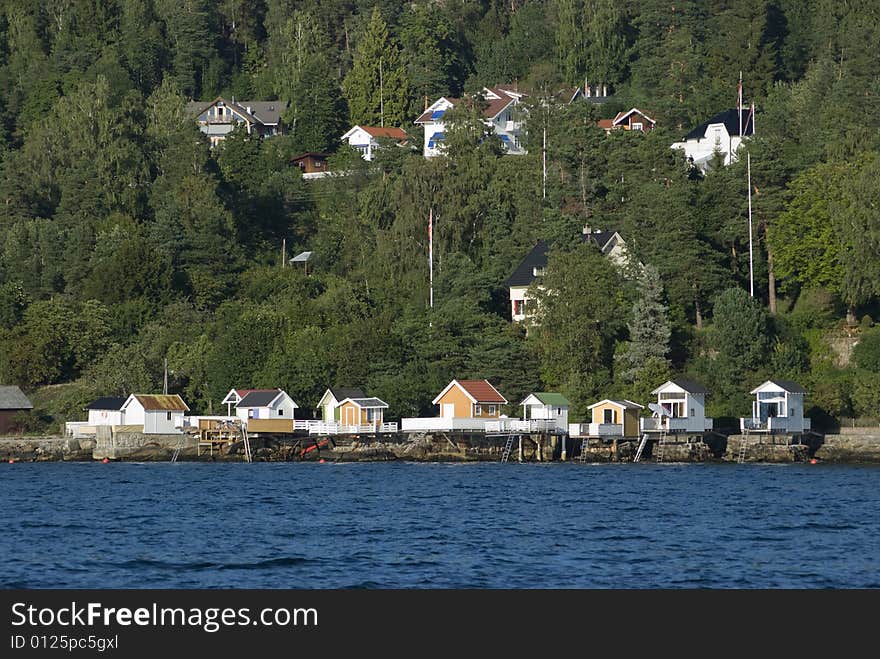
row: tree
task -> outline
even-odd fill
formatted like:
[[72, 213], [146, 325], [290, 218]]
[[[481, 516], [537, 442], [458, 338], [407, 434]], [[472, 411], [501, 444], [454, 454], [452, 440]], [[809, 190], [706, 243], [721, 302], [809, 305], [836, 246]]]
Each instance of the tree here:
[[355, 124], [389, 126], [403, 125], [407, 117], [409, 85], [401, 58], [398, 42], [390, 33], [378, 7], [375, 7], [366, 30], [358, 44], [351, 69], [343, 80], [343, 87], [349, 107], [350, 120]]
[[630, 382], [634, 380], [639, 370], [651, 359], [662, 364], [667, 358], [671, 333], [671, 326], [667, 316], [668, 310], [663, 301], [663, 292], [657, 268], [646, 266], [639, 280], [639, 298], [633, 306], [630, 320], [628, 324], [629, 334], [629, 341], [622, 360], [623, 378]]

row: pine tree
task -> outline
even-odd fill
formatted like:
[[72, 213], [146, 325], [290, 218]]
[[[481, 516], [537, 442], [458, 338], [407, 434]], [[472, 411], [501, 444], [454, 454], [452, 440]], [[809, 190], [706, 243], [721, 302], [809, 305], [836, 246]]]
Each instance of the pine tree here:
[[582, 0], [555, 0], [558, 22], [556, 37], [556, 50], [557, 66], [561, 77], [568, 84], [579, 85], [583, 82], [582, 77], [584, 73], [586, 55], [585, 50], [585, 38], [582, 19], [583, 11]]
[[663, 300], [663, 292], [658, 270], [652, 266], [645, 266], [639, 281], [640, 297], [633, 306], [632, 313], [628, 326], [630, 339], [622, 361], [624, 379], [631, 381], [635, 380], [637, 373], [650, 360], [665, 362], [668, 354], [671, 335], [671, 325], [668, 318], [668, 309]]
[[393, 126], [403, 125], [406, 118], [409, 85], [401, 60], [398, 42], [389, 32], [377, 6], [373, 12], [368, 26], [358, 45], [351, 70], [347, 74], [343, 83], [343, 87], [349, 106], [350, 119], [354, 124]]

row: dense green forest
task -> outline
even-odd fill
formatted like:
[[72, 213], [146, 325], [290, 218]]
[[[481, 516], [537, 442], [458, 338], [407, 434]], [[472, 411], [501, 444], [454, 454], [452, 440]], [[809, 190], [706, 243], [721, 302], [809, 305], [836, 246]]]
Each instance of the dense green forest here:
[[[330, 384], [359, 385], [390, 403], [389, 418], [431, 413], [430, 400], [453, 377], [489, 378], [514, 405], [531, 390], [560, 390], [572, 400], [574, 421], [598, 398], [622, 396], [647, 404], [650, 390], [674, 374], [688, 374], [709, 386], [708, 414], [720, 419], [749, 413], [749, 390], [770, 376], [795, 379], [806, 387], [813, 419], [880, 416], [880, 329], [873, 329], [880, 287], [880, 125], [874, 115], [880, 90], [880, 9], [873, 0], [639, 0], [58, 0], [3, 0], [0, 20], [0, 383], [17, 383], [41, 401], [31, 428], [80, 415], [83, 404], [97, 396], [160, 391], [167, 358], [170, 390], [181, 394], [195, 412], [220, 412], [219, 401], [231, 387], [282, 387], [307, 410]], [[530, 93], [524, 105], [529, 155], [505, 157], [498, 139], [485, 134], [475, 107], [463, 103], [452, 115], [445, 157], [424, 159], [416, 116], [439, 95], [461, 96], [495, 84], [515, 84]], [[757, 135], [749, 143], [753, 192], [755, 298], [749, 296], [748, 189], [744, 159], [700, 176], [670, 144], [715, 113], [735, 106], [740, 71], [747, 102], [755, 102]], [[237, 132], [214, 150], [185, 109], [186, 101], [218, 97], [287, 101], [287, 134], [261, 140]], [[505, 280], [538, 239], [554, 241], [534, 328], [511, 323]], [[338, 142], [354, 123], [376, 123], [379, 60], [384, 70], [384, 117], [413, 135], [412, 150], [386, 147], [372, 164]], [[623, 273], [578, 236], [584, 226], [619, 230], [642, 268]], [[344, 176], [304, 182], [290, 157], [305, 151], [328, 151]], [[605, 133], [595, 122], [635, 105], [657, 119], [655, 131]], [[559, 91], [588, 81], [605, 82], [614, 94], [605, 104], [559, 102]], [[427, 217], [434, 212], [434, 309], [428, 309]], [[310, 270], [282, 265], [282, 241], [288, 254], [312, 250]], [[546, 132], [547, 180], [542, 179], [542, 149]]]

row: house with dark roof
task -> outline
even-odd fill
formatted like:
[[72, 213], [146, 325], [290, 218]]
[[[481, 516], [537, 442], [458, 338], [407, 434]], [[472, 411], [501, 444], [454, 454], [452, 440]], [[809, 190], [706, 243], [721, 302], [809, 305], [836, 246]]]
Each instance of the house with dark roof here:
[[184, 424], [183, 420], [184, 412], [190, 411], [188, 407], [180, 396], [176, 394], [131, 394], [123, 404], [121, 408], [122, 416], [120, 425], [133, 426], [141, 426], [143, 434], [179, 434]]
[[627, 111], [620, 111], [614, 118], [598, 120], [598, 125], [605, 130], [606, 134], [616, 130], [635, 131], [646, 133], [654, 129], [656, 121], [644, 112], [634, 107]]
[[122, 408], [127, 399], [124, 397], [100, 397], [85, 406], [84, 410], [88, 412], [88, 418], [87, 423], [90, 425], [122, 425]]
[[308, 152], [292, 157], [289, 162], [301, 170], [303, 179], [308, 180], [328, 176], [330, 173], [327, 160], [329, 154], [314, 152]]
[[0, 386], [0, 434], [5, 434], [17, 429], [17, 415], [23, 412], [27, 412], [33, 409], [33, 405], [31, 402], [18, 386], [12, 385]]
[[740, 423], [742, 434], [755, 433], [800, 433], [811, 429], [811, 420], [804, 417], [804, 402], [807, 391], [795, 381], [780, 379], [766, 381], [754, 389], [750, 393], [756, 397], [752, 404], [752, 414], [750, 418], [741, 418]]
[[682, 141], [673, 143], [670, 148], [683, 150], [689, 163], [704, 172], [708, 171], [712, 161], [717, 157], [724, 166], [736, 161], [738, 151], [743, 141], [755, 134], [755, 122], [754, 109], [728, 109], [720, 112], [687, 133]]
[[292, 432], [293, 427], [294, 411], [299, 407], [287, 393], [280, 389], [270, 389], [254, 390], [246, 391], [236, 405], [236, 416], [246, 424], [252, 420], [274, 420], [278, 419], [291, 421], [290, 427]]
[[657, 403], [650, 403], [648, 407], [652, 412], [652, 417], [640, 417], [640, 430], [644, 433], [676, 433], [701, 434], [713, 430], [713, 419], [705, 417], [705, 399], [709, 391], [701, 384], [684, 376], [667, 381], [651, 393], [657, 396]]
[[232, 416], [232, 407], [237, 405], [248, 393], [255, 392], [277, 392], [279, 389], [258, 389], [232, 388], [226, 395], [220, 403], [227, 405], [227, 416]]
[[[520, 141], [523, 126], [521, 121], [515, 116], [515, 108], [526, 95], [515, 86], [505, 85], [497, 85], [491, 88], [484, 88], [479, 94], [485, 105], [481, 112], [484, 123], [498, 135], [507, 154], [521, 155], [526, 153]], [[462, 99], [450, 97], [441, 97], [428, 106], [414, 123], [423, 127], [424, 133], [423, 155], [427, 158], [443, 154], [445, 135], [445, 113], [460, 103]]]
[[[549, 245], [546, 241], [539, 241], [519, 264], [505, 282], [509, 290], [509, 297], [511, 304], [511, 320], [518, 322], [523, 320], [530, 314], [528, 290], [530, 285], [541, 278], [546, 273]], [[624, 267], [628, 262], [626, 243], [617, 231], [584, 227], [581, 236], [582, 240], [596, 245], [601, 252], [619, 267]]]
[[359, 152], [365, 161], [373, 161], [375, 153], [381, 146], [380, 140], [389, 140], [400, 146], [405, 146], [409, 139], [408, 135], [403, 129], [395, 127], [381, 127], [356, 125], [339, 138], [343, 143], [347, 143]]
[[227, 99], [223, 97], [218, 97], [211, 101], [192, 101], [187, 104], [187, 111], [195, 117], [201, 131], [208, 136], [212, 147], [218, 145], [237, 125], [245, 126], [248, 134], [263, 137], [283, 134], [283, 126], [281, 116], [287, 108], [287, 101], [236, 101], [234, 97]]

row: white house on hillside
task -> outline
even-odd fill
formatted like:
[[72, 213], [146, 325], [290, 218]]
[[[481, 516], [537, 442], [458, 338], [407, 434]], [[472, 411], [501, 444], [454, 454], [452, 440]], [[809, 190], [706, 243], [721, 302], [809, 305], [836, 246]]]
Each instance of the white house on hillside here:
[[219, 97], [211, 101], [192, 101], [187, 104], [187, 111], [195, 117], [200, 130], [208, 136], [212, 147], [222, 142], [235, 127], [240, 125], [245, 127], [248, 134], [266, 137], [283, 134], [281, 116], [287, 108], [287, 101], [242, 101], [236, 102], [234, 97], [230, 99]]
[[358, 150], [366, 161], [372, 161], [375, 156], [375, 151], [380, 148], [379, 138], [393, 140], [399, 145], [403, 145], [409, 138], [406, 132], [400, 128], [392, 127], [377, 127], [356, 125], [348, 131], [341, 137], [341, 141]]
[[688, 160], [703, 172], [707, 171], [713, 158], [717, 153], [725, 167], [737, 160], [737, 152], [744, 139], [754, 135], [754, 114], [744, 108], [738, 113], [737, 109], [729, 109], [717, 114], [688, 133], [682, 141], [673, 143], [670, 148], [683, 150]]
[[[512, 321], [520, 322], [533, 312], [528, 311], [529, 302], [528, 289], [531, 284], [542, 277], [547, 271], [549, 243], [543, 241], [539, 241], [505, 282], [509, 290]], [[629, 261], [626, 243], [618, 232], [612, 230], [606, 231], [584, 227], [581, 237], [583, 241], [595, 244], [606, 257], [619, 267], [625, 267]]]
[[[521, 155], [526, 153], [520, 142], [522, 123], [515, 118], [513, 108], [520, 103], [525, 94], [511, 87], [499, 86], [483, 89], [481, 95], [487, 104], [482, 113], [484, 123], [491, 128], [500, 138], [507, 154]], [[444, 116], [447, 111], [459, 103], [462, 99], [447, 97], [441, 97], [433, 103], [413, 122], [424, 127], [424, 145], [423, 154], [426, 158], [442, 155], [445, 137], [445, 127]]]
[[181, 432], [180, 428], [184, 426], [183, 415], [189, 408], [178, 394], [168, 395], [169, 394], [156, 395], [131, 394], [122, 406], [122, 425], [130, 425], [143, 426], [144, 434], [176, 434]]
[[676, 378], [665, 383], [651, 393], [657, 395], [657, 403], [648, 404], [653, 414], [650, 418], [640, 418], [640, 428], [642, 432], [695, 433], [701, 434], [713, 429], [713, 419], [705, 417], [705, 398], [709, 391], [702, 385], [688, 378]]
[[88, 419], [87, 423], [90, 425], [122, 425], [122, 408], [127, 399], [123, 397], [101, 397], [88, 404], [84, 409], [88, 412]]
[[811, 422], [809, 418], [804, 418], [804, 402], [806, 390], [794, 381], [778, 379], [767, 381], [751, 391], [757, 398], [753, 401], [751, 418], [740, 418], [741, 432], [765, 432], [798, 433], [811, 429]]

